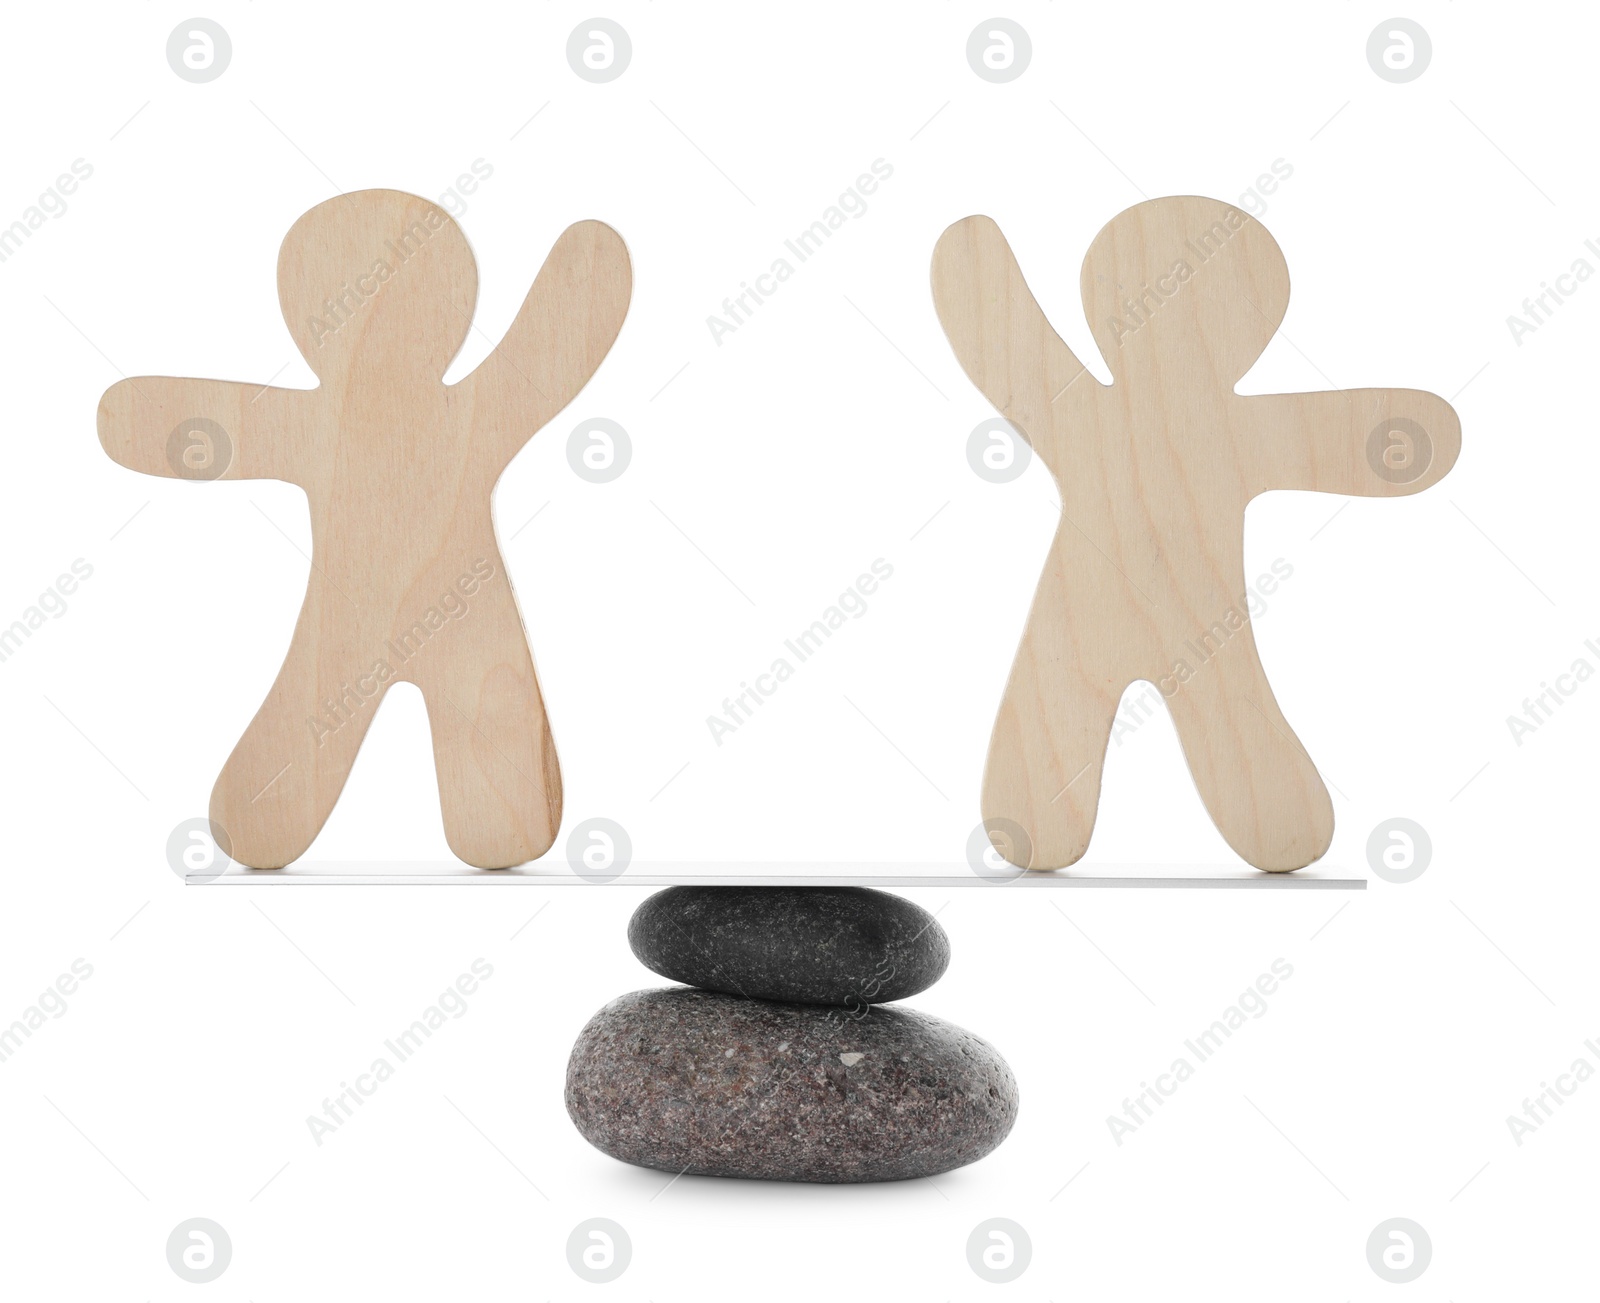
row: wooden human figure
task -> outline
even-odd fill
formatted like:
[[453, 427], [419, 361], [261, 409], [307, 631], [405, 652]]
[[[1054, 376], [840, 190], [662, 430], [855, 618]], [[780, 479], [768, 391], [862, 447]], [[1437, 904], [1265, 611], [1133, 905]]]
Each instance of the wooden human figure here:
[[259, 868], [281, 867], [303, 853], [325, 824], [385, 690], [396, 681], [414, 682], [427, 702], [445, 831], [454, 854], [477, 867], [506, 867], [537, 857], [551, 846], [562, 818], [562, 780], [531, 654], [492, 523], [491, 492], [511, 457], [579, 392], [606, 355], [628, 310], [632, 273], [623, 240], [602, 222], [580, 221], [560, 235], [506, 336], [479, 368], [453, 386], [441, 379], [471, 327], [477, 292], [476, 263], [461, 228], [433, 202], [401, 192], [369, 189], [321, 203], [297, 220], [281, 244], [278, 292], [290, 333], [321, 383], [313, 391], [198, 379], [139, 377], [112, 386], [98, 408], [100, 440], [113, 460], [144, 473], [194, 479], [275, 478], [298, 484], [309, 497], [313, 548], [308, 588], [286, 659], [270, 692], [220, 773], [209, 815], [238, 861]]
[[1388, 388], [1240, 397], [1234, 389], [1284, 318], [1290, 288], [1285, 259], [1266, 228], [1236, 209], [1207, 198], [1171, 197], [1141, 203], [1116, 216], [1097, 235], [1082, 265], [1081, 294], [1089, 325], [1115, 381], [1103, 386], [1059, 338], [1037, 304], [998, 226], [986, 216], [967, 217], [944, 231], [932, 256], [932, 291], [942, 325], [968, 377], [1027, 440], [1057, 480], [1062, 513], [994, 727], [983, 781], [982, 812], [993, 843], [1012, 863], [1037, 869], [1064, 868], [1085, 854], [1093, 828], [1107, 743], [1120, 699], [1130, 681], [1151, 680], [1163, 692], [1204, 805], [1225, 839], [1246, 861], [1264, 870], [1296, 870], [1323, 855], [1332, 840], [1333, 814], [1326, 787], [1275, 702], [1257, 652], [1244, 596], [1243, 521], [1247, 502], [1270, 489], [1393, 497], [1426, 489], [1450, 470], [1460, 450], [1460, 424], [1449, 403], [1428, 392]]

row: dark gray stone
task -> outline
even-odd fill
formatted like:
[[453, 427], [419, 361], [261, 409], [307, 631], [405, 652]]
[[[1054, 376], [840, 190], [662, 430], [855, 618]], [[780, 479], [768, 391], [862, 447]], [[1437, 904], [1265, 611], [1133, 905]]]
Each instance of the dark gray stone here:
[[1009, 1067], [990, 1045], [960, 1028], [915, 1010], [871, 1005], [855, 1016], [837, 1008], [755, 1000], [681, 987], [630, 993], [609, 1003], [584, 1027], [568, 1063], [565, 1104], [580, 1133], [601, 1151], [623, 1161], [676, 1174], [837, 1183], [896, 1180], [934, 1175], [981, 1159], [1004, 1141], [1018, 1114], [1018, 1088]]
[[641, 962], [664, 977], [701, 988], [760, 999], [845, 1006], [859, 1012], [865, 1005], [901, 999], [928, 988], [943, 975], [949, 960], [949, 939], [931, 914], [911, 902], [884, 892], [861, 888], [676, 886], [652, 895], [633, 913], [628, 931], [630, 945]]

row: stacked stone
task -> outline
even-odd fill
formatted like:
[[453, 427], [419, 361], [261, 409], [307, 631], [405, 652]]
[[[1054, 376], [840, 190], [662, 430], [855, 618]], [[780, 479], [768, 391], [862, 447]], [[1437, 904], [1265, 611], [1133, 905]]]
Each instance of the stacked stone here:
[[948, 967], [949, 940], [932, 915], [901, 897], [862, 888], [671, 887], [645, 900], [629, 922], [629, 943], [642, 964], [683, 986], [634, 992], [608, 1003], [583, 1029], [568, 1064], [564, 1101], [579, 1132], [614, 1159], [678, 1174], [820, 1182], [867, 1182], [935, 1175], [983, 1158], [1003, 1141], [1017, 1117], [1018, 1091], [1011, 1069], [991, 1046], [956, 1025], [890, 1003], [929, 988]]

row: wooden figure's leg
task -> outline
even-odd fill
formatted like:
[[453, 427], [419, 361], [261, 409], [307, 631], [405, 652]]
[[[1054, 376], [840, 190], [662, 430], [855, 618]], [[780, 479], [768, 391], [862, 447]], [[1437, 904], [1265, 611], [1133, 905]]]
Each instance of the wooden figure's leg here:
[[[1104, 759], [1117, 707], [1127, 680], [1091, 622], [1069, 618], [1070, 574], [1081, 572], [1058, 543], [1043, 573], [994, 727], [985, 770], [981, 807], [985, 821], [1008, 820], [1020, 825], [1032, 845], [1026, 868], [1054, 870], [1074, 863], [1086, 852], [1095, 823]], [[1002, 854], [1019, 854], [993, 825], [990, 836]], [[1087, 595], [1079, 583], [1075, 595], [1081, 604]]]
[[522, 622], [502, 564], [499, 577], [478, 591], [455, 627], [447, 626], [419, 657], [411, 675], [425, 695], [431, 724], [444, 827], [451, 850], [462, 860], [479, 868], [507, 868], [542, 856], [553, 843], [562, 819], [562, 787], [557, 755]]
[[1246, 622], [1185, 678], [1176, 679], [1166, 699], [1196, 785], [1209, 814], [1227, 842], [1245, 860], [1259, 869], [1278, 872], [1301, 868], [1322, 856], [1331, 844], [1334, 822], [1330, 798], [1311, 760], [1278, 708], [1260, 661], [1250, 625]]
[[[358, 659], [341, 656], [333, 650], [353, 640], [346, 599], [329, 591], [315, 570], [291, 645], [273, 687], [224, 766], [212, 793], [210, 816], [230, 840], [233, 859], [255, 868], [280, 868], [302, 855], [322, 828], [346, 782], [357, 753], [391, 677], [374, 669], [375, 655]], [[341, 665], [338, 678], [325, 667]]]

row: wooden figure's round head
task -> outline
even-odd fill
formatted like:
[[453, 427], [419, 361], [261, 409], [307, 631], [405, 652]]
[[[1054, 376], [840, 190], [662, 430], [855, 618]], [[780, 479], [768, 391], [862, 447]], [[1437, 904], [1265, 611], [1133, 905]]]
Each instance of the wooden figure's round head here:
[[469, 244], [456, 222], [432, 201], [394, 190], [366, 190], [343, 195], [311, 208], [290, 228], [279, 251], [278, 276], [280, 304], [292, 337], [315, 373], [326, 383], [344, 377], [415, 377], [438, 381], [466, 338], [475, 306], [478, 273]]
[[1091, 330], [1114, 376], [1166, 374], [1210, 375], [1230, 388], [1253, 364], [1281, 323], [1288, 304], [1289, 282], [1286, 262], [1276, 241], [1262, 225], [1236, 207], [1214, 199], [1186, 196], [1148, 200], [1117, 215], [1101, 229], [1086, 255], [1081, 274], [1081, 292]]

